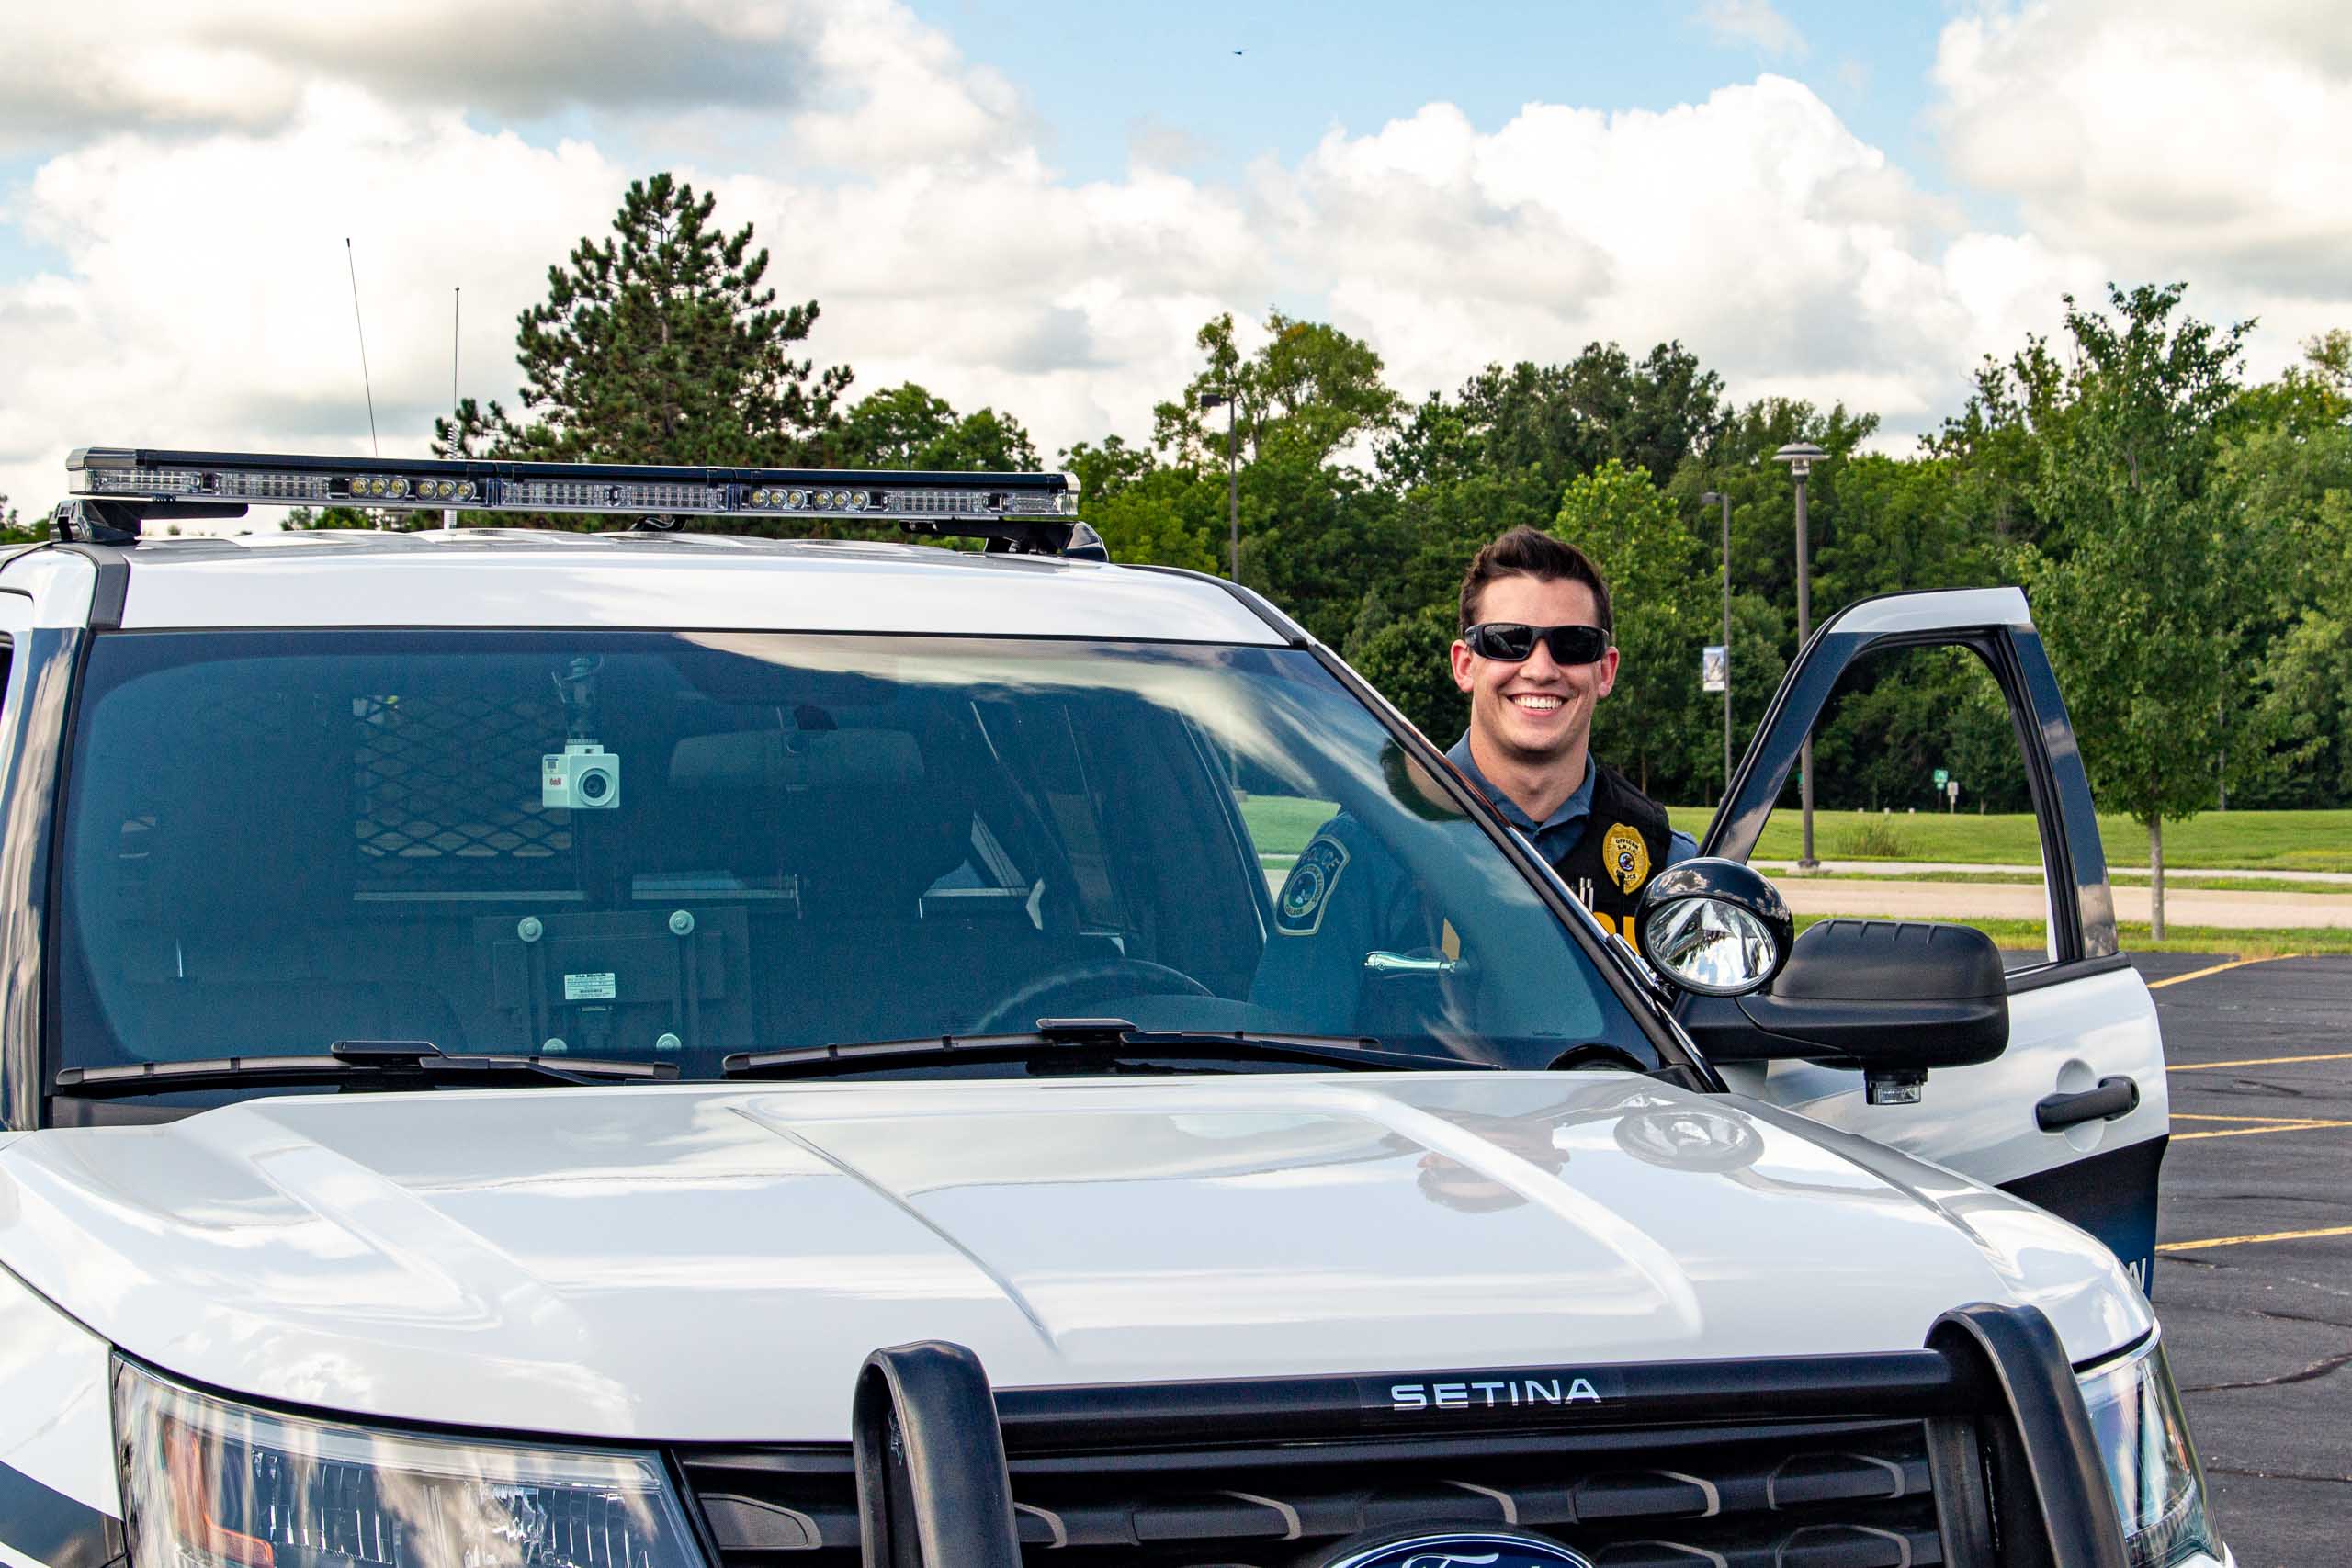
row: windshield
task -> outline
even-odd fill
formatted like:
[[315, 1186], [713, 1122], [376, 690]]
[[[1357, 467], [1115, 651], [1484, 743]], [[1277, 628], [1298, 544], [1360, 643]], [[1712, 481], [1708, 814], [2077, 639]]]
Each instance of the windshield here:
[[1536, 892], [1351, 694], [1302, 650], [1033, 640], [731, 634], [428, 631], [119, 633], [93, 644], [80, 705], [53, 944], [58, 976], [57, 1066], [324, 1052], [343, 1040], [427, 1040], [447, 1053], [534, 1052], [675, 1063], [685, 1077], [714, 1077], [729, 1053], [1035, 1028], [1040, 1019], [1122, 1017], [1146, 1029], [1355, 1036], [1433, 1058], [1544, 1068], [1580, 1043], [1605, 1043], [1654, 1067], [1657, 1053]]

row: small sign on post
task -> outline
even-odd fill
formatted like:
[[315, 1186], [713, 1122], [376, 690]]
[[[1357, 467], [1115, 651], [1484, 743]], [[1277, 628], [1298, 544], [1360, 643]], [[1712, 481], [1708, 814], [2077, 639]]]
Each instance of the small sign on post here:
[[1950, 778], [1949, 771], [1940, 767], [1933, 770], [1932, 778], [1934, 784], [1939, 791], [1943, 790], [1947, 784]]
[[1721, 645], [1707, 645], [1702, 649], [1702, 693], [1721, 693], [1728, 690], [1728, 648]]
[[1957, 780], [1948, 780], [1944, 786], [1948, 800], [1948, 812], [1956, 811], [1956, 804], [1962, 789]]

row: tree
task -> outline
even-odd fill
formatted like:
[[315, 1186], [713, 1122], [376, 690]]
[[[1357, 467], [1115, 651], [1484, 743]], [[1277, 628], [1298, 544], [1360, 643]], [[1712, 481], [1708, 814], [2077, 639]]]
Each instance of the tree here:
[[2242, 345], [2251, 321], [2220, 329], [2177, 311], [2185, 286], [2109, 288], [2109, 311], [2085, 310], [2067, 296], [2064, 321], [2074, 356], [2040, 434], [2038, 463], [2025, 494], [2046, 529], [2041, 540], [2017, 544], [2008, 556], [2034, 601], [2095, 788], [2148, 829], [2153, 885], [2153, 936], [2164, 935], [2163, 825], [2213, 804], [2215, 759], [2253, 717], [2251, 683], [2237, 678], [2245, 625], [2260, 609], [2259, 532], [2210, 493], [2223, 418], [2238, 393]]
[[[1735, 410], [1701, 460], [1686, 462], [1665, 487], [1711, 561], [1720, 553], [1719, 513], [1701, 504], [1698, 495], [1710, 490], [1732, 496], [1734, 512], [1733, 581], [1736, 592], [1752, 592], [1790, 608], [1790, 636], [1794, 637], [1795, 558], [1792, 489], [1786, 470], [1770, 455], [1792, 442], [1811, 442], [1826, 449], [1830, 460], [1815, 464], [1808, 488], [1812, 552], [1817, 561], [1835, 554], [1847, 522], [1844, 491], [1845, 474], [1861, 444], [1876, 432], [1878, 418], [1835, 404], [1826, 412], [1806, 401], [1770, 398]], [[1826, 612], [1854, 598], [1832, 574], [1815, 573], [1814, 603]]]
[[2041, 437], [2057, 421], [2067, 397], [2065, 372], [2041, 336], [2030, 335], [2024, 347], [2004, 362], [1986, 355], [1976, 374], [1974, 391], [1960, 415], [1946, 420], [1939, 433], [1922, 439], [1927, 452], [1951, 462], [1957, 507], [1976, 527], [2002, 539], [2039, 539], [2042, 524], [2033, 506], [2032, 491], [2039, 478]]
[[1159, 461], [1151, 446], [1130, 446], [1120, 435], [1109, 434], [1100, 446], [1082, 441], [1061, 452], [1061, 462], [1080, 482], [1081, 497], [1089, 501], [1114, 494], [1127, 486], [1144, 480], [1160, 469]]
[[1449, 651], [1458, 630], [1457, 614], [1452, 604], [1428, 604], [1407, 618], [1393, 620], [1370, 635], [1350, 662], [1377, 690], [1389, 698], [1414, 725], [1442, 748], [1450, 746], [1467, 726], [1468, 702], [1452, 678]]
[[607, 239], [582, 238], [563, 266], [549, 267], [548, 299], [525, 310], [518, 321], [517, 357], [523, 373], [522, 415], [465, 399], [451, 418], [435, 421], [435, 455], [571, 461], [787, 466], [820, 459], [851, 373], [842, 366], [814, 373], [812, 360], [792, 357], [819, 319], [816, 300], [778, 309], [775, 288], [763, 286], [769, 254], [752, 248], [750, 224], [729, 234], [712, 224], [716, 198], [664, 173], [630, 184]]
[[1482, 472], [1530, 473], [1555, 498], [1566, 481], [1612, 458], [1665, 479], [1719, 435], [1724, 423], [1721, 381], [1678, 342], [1657, 344], [1638, 365], [1616, 344], [1590, 343], [1573, 362], [1551, 366], [1491, 364], [1469, 379], [1453, 402], [1432, 394], [1381, 450], [1382, 474], [1405, 490]]
[[[1240, 489], [1242, 545], [1240, 580], [1279, 604], [1323, 642], [1340, 646], [1361, 613], [1366, 587], [1393, 581], [1409, 551], [1394, 499], [1353, 471], [1307, 461], [1303, 455], [1270, 456], [1246, 469]], [[1224, 544], [1223, 482], [1220, 473], [1204, 487], [1216, 508], [1211, 515], [1216, 544]]]
[[2223, 445], [2215, 488], [2224, 506], [2267, 543], [2268, 608], [2254, 641], [2264, 649], [2253, 679], [2260, 692], [2257, 734], [2239, 737], [2232, 748], [2245, 762], [2255, 740], [2269, 744], [2268, 766], [2252, 780], [2233, 776], [2233, 803], [2280, 807], [2332, 807], [2352, 795], [2352, 424], [2335, 420], [2313, 429], [2301, 422], [2308, 407], [2289, 399], [2282, 422], [2239, 432]]
[[1594, 748], [1649, 792], [1654, 764], [1679, 772], [1679, 731], [1697, 692], [1699, 649], [1713, 636], [1718, 599], [1693, 540], [1645, 469], [1626, 467], [1613, 457], [1566, 486], [1552, 531], [1598, 561], [1610, 585], [1621, 662], [1612, 695], [1596, 710]]
[[1227, 501], [1222, 475], [1213, 480], [1198, 470], [1160, 465], [1150, 446], [1131, 446], [1114, 434], [1099, 446], [1082, 442], [1062, 453], [1062, 464], [1080, 481], [1080, 514], [1101, 534], [1114, 559], [1124, 563], [1166, 565], [1209, 572], [1221, 570], [1221, 538]]
[[1207, 360], [1179, 400], [1155, 407], [1155, 445], [1193, 467], [1222, 466], [1225, 457], [1224, 416], [1205, 414], [1199, 404], [1204, 392], [1231, 395], [1238, 441], [1249, 462], [1273, 456], [1318, 466], [1394, 425], [1398, 400], [1382, 378], [1383, 360], [1368, 344], [1328, 324], [1296, 320], [1275, 309], [1265, 322], [1269, 342], [1246, 359], [1238, 351], [1230, 313], [1211, 320], [1195, 337]]
[[1238, 435], [1239, 580], [1269, 595], [1320, 638], [1341, 644], [1360, 615], [1366, 588], [1392, 578], [1408, 551], [1393, 497], [1344, 461], [1393, 420], [1396, 398], [1381, 379], [1381, 360], [1367, 345], [1327, 324], [1298, 321], [1276, 310], [1268, 316], [1269, 342], [1253, 355], [1241, 354], [1230, 315], [1215, 317], [1196, 335], [1204, 361], [1179, 399], [1157, 406], [1152, 455], [1113, 442], [1070, 454], [1091, 495], [1098, 493], [1091, 471], [1120, 488], [1114, 496], [1086, 502], [1083, 513], [1120, 555], [1122, 538], [1205, 570], [1223, 565], [1227, 526], [1226, 434], [1198, 407], [1204, 391], [1230, 391]]
[[829, 440], [833, 458], [841, 467], [930, 470], [1024, 470], [1037, 468], [1039, 458], [1028, 433], [1018, 422], [986, 407], [967, 417], [919, 385], [910, 382], [869, 395], [851, 408]]
[[2334, 328], [2303, 340], [2306, 366], [2302, 373], [2328, 387], [2340, 397], [2352, 403], [2352, 332], [2343, 328]]

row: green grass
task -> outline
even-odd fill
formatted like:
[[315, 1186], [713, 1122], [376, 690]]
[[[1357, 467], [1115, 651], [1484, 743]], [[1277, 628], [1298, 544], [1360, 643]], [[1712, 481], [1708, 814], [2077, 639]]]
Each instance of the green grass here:
[[1286, 862], [1302, 852], [1317, 829], [1339, 810], [1335, 803], [1284, 796], [1251, 795], [1240, 799], [1239, 808], [1262, 861], [1280, 857]]
[[[2125, 953], [2208, 953], [2240, 958], [2352, 953], [2352, 930], [2294, 928], [2241, 930], [2170, 924], [2165, 940], [2154, 942], [2144, 922], [2118, 922], [2119, 940]], [[2031, 920], [1968, 919], [1965, 923], [1986, 933], [2002, 948], [2016, 950], [2041, 950], [2046, 941], [2042, 923]], [[1795, 920], [1799, 931], [1830, 916], [1799, 916]]]
[[[2237, 891], [2320, 891], [2326, 886], [2233, 878], [2176, 877], [2171, 874], [2207, 868], [2352, 871], [2352, 809], [2210, 813], [2165, 827], [2167, 886]], [[2041, 858], [2037, 828], [2030, 815], [1905, 814], [1816, 811], [1816, 852], [1833, 859], [1956, 862], [2038, 867]], [[1337, 808], [1333, 803], [1260, 795], [1243, 799], [1240, 808], [1262, 857], [1294, 857]], [[2146, 832], [2128, 817], [2101, 815], [2100, 829], [2108, 861], [2119, 882], [2145, 876]], [[1794, 861], [1802, 844], [1798, 813], [1782, 807], [1769, 820], [1755, 859]], [[1676, 825], [1696, 835], [1712, 817], [1711, 808], [1684, 807], [1671, 812]], [[1930, 880], [1970, 880], [1959, 874]]]
[[[2167, 829], [2167, 865], [2178, 864], [2174, 842], [2208, 824], [2229, 829], [2216, 838], [2225, 853], [2243, 859], [2208, 859], [2204, 863], [2352, 870], [2352, 811], [2218, 814]], [[2300, 953], [2352, 953], [2352, 929], [2239, 930], [2172, 925], [2164, 942], [2151, 941], [2145, 923], [2119, 922], [2120, 938], [2126, 951], [2211, 953], [2246, 957]], [[1934, 826], [1947, 836], [1905, 852], [1905, 858], [2039, 864], [2039, 850], [2030, 816], [1934, 818]], [[1335, 803], [1261, 795], [1242, 799], [1239, 807], [1263, 861], [1293, 859], [1337, 809]], [[1971, 920], [2005, 948], [2041, 949], [2045, 940], [2041, 922], [2034, 920]], [[2312, 891], [2314, 886], [2253, 878], [2168, 878], [2167, 886], [2255, 891]], [[1795, 814], [1783, 811], [1769, 825], [1758, 858], [1795, 858]], [[2341, 843], [2341, 849], [2278, 851], [2277, 833], [2262, 822], [2266, 818], [2297, 818], [2288, 829]], [[1917, 874], [1905, 879], [2039, 883], [2039, 875]], [[2118, 831], [2140, 832], [2128, 818], [2101, 818], [2111, 863], [2132, 864], [2118, 852]], [[1817, 836], [1833, 821], [1848, 826], [1882, 818], [1864, 813], [1816, 813]], [[1677, 809], [1678, 824], [1703, 826], [1707, 812]], [[1930, 824], [1925, 816], [1895, 818], [1899, 831]], [[1984, 852], [1984, 843], [2014, 841], [2018, 847], [2007, 854]], [[1776, 848], [1775, 830], [1785, 830], [1786, 848]], [[1800, 916], [1800, 930], [1823, 917]]]
[[[2352, 884], [2307, 882], [2273, 878], [2224, 876], [2167, 872], [2166, 890], [2280, 893], [2309, 893], [2352, 896]], [[1871, 882], [1921, 882], [1980, 885], [2040, 886], [2045, 879], [2037, 872], [1958, 872], [1910, 871], [1881, 874], [1867, 872], [1823, 872], [1812, 874], [1804, 879]], [[2145, 887], [2152, 880], [2146, 872], [2114, 873], [2110, 879], [2113, 885]]]
[[[2352, 871], [2352, 809], [2209, 812], [2165, 827], [2166, 871], [2200, 868]], [[2041, 861], [2035, 820], [2030, 814], [1884, 814], [1848, 811], [1815, 811], [1815, 852], [1835, 859], [1886, 859], [2033, 865]], [[2146, 829], [2125, 815], [2100, 815], [2100, 837], [2111, 869], [2148, 868]], [[1754, 858], [1793, 861], [1801, 852], [1801, 819], [1794, 808], [1782, 807], [1769, 820]], [[1671, 811], [1676, 826], [1697, 834], [1712, 818], [1711, 807], [1681, 807]], [[1889, 829], [1900, 848], [1886, 853]]]

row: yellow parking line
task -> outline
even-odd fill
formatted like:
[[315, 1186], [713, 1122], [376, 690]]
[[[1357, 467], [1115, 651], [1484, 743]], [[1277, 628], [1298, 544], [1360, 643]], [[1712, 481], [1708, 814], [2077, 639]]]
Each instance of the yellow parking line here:
[[2284, 1125], [2267, 1125], [2174, 1134], [2173, 1142], [2207, 1138], [2232, 1137], [2352, 1126], [2352, 1121], [2335, 1120], [2313, 1120]]
[[2171, 1116], [2173, 1121], [2206, 1121], [2302, 1125], [2318, 1119], [2309, 1117], [2277, 1117], [2206, 1113], [2191, 1113], [2174, 1111]]
[[2270, 956], [2234, 960], [2186, 974], [2149, 983], [2147, 988], [2151, 990], [2187, 982], [2240, 967], [2301, 955], [2295, 954], [2275, 954]]
[[2222, 1247], [2352, 1235], [2352, 1224], [2322, 1228], [2158, 1244], [2157, 1252], [2178, 1252]]
[[2220, 1062], [2168, 1065], [2167, 1070], [2172, 1072], [2199, 1070], [2210, 1070], [2306, 1062], [2323, 1062], [2352, 1059], [2352, 1052], [2280, 1056]]

